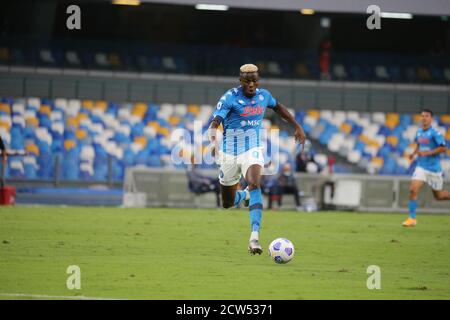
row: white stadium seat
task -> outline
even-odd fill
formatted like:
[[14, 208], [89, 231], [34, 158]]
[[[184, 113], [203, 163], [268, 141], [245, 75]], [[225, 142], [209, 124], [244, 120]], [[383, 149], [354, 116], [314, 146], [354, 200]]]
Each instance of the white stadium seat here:
[[21, 126], [21, 127], [25, 127], [25, 118], [21, 116], [14, 116], [12, 120], [13, 125], [14, 124], [17, 124]]
[[60, 133], [58, 134], [63, 135], [64, 131], [64, 123], [60, 122], [54, 122], [53, 124], [52, 122], [51, 129], [54, 132]]
[[66, 55], [66, 59], [70, 64], [75, 65], [80, 65], [80, 60], [77, 53], [74, 51], [67, 51], [65, 57]]
[[385, 124], [386, 120], [386, 116], [385, 113], [379, 112], [374, 112], [372, 116], [372, 121], [379, 124]]
[[0, 135], [5, 143], [9, 145], [11, 142], [11, 136], [9, 130], [3, 127], [0, 127]]
[[68, 106], [68, 102], [67, 99], [62, 98], [58, 98], [54, 100], [54, 103], [55, 107], [63, 110], [66, 110]]
[[350, 151], [347, 157], [347, 160], [352, 163], [358, 163], [361, 157], [361, 155], [360, 151], [356, 150]]
[[42, 49], [44, 50], [40, 50], [40, 58], [43, 62], [51, 64], [54, 64], [55, 62], [55, 60], [51, 51], [47, 49]]
[[15, 114], [16, 113], [23, 115], [25, 112], [25, 105], [22, 103], [14, 103], [12, 106], [12, 110]]
[[41, 106], [41, 102], [39, 98], [37, 98], [31, 97], [33, 98], [28, 98], [27, 103], [27, 109], [39, 110], [40, 106]]
[[320, 166], [325, 167], [327, 165], [328, 161], [328, 156], [325, 154], [316, 154], [314, 158], [314, 159]]
[[352, 120], [356, 122], [358, 122], [360, 118], [359, 113], [355, 111], [348, 111], [346, 116], [348, 120]]
[[118, 110], [118, 115], [119, 119], [124, 120], [128, 120], [130, 118], [131, 114], [131, 110], [128, 108], [123, 107]]
[[156, 135], [156, 129], [153, 127], [148, 126], [144, 128], [144, 135], [148, 137], [154, 138]]
[[187, 105], [185, 104], [176, 104], [174, 107], [174, 114], [178, 116], [183, 117], [187, 112]]
[[89, 162], [93, 162], [95, 157], [95, 151], [93, 147], [91, 146], [83, 146], [81, 150], [80, 157], [81, 160]]
[[95, 54], [95, 60], [98, 65], [105, 67], [109, 66], [109, 62], [105, 53], [100, 52]]

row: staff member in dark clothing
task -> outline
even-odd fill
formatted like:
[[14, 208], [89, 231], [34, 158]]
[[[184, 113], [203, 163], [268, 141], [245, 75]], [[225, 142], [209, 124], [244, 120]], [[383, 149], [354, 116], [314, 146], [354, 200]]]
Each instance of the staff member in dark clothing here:
[[272, 202], [275, 198], [278, 202], [280, 208], [282, 204], [282, 198], [284, 194], [293, 194], [294, 198], [296, 204], [297, 210], [300, 210], [300, 205], [299, 192], [293, 172], [289, 163], [287, 163], [283, 166], [282, 171], [279, 175], [277, 180], [271, 190], [269, 194], [269, 209], [273, 208], [272, 207]]
[[0, 149], [1, 155], [0, 155], [2, 159], [0, 169], [1, 167], [0, 174], [0, 186], [3, 190], [3, 188], [5, 184], [5, 174], [6, 170], [7, 158], [6, 147], [0, 135]]
[[217, 207], [220, 207], [220, 191], [219, 182], [218, 178], [214, 178], [203, 175], [202, 173], [198, 171], [194, 162], [194, 158], [192, 156], [191, 160], [192, 164], [188, 166], [187, 174], [189, 187], [190, 191], [196, 193], [201, 193], [214, 192], [216, 196], [216, 203]]
[[3, 167], [4, 165], [5, 167], [7, 159], [6, 148], [3, 141], [1, 137], [0, 138], [0, 148], [2, 160]]

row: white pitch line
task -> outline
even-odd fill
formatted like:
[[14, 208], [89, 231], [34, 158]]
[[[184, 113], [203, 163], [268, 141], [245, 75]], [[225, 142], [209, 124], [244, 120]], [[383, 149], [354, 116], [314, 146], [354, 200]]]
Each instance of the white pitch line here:
[[75, 296], [55, 296], [49, 295], [33, 294], [13, 293], [0, 293], [0, 297], [27, 297], [31, 298], [50, 299], [60, 299], [81, 300], [124, 300], [122, 299], [109, 298], [97, 297]]

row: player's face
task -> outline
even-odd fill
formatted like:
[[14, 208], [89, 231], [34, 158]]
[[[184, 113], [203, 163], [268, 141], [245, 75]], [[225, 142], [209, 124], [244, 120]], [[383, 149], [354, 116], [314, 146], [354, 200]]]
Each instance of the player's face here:
[[253, 97], [259, 84], [259, 77], [258, 73], [249, 73], [242, 76], [240, 77], [240, 81], [242, 86], [244, 95], [248, 97]]
[[432, 121], [432, 117], [430, 113], [428, 112], [423, 112], [421, 113], [422, 125], [427, 128], [430, 126], [431, 126]]

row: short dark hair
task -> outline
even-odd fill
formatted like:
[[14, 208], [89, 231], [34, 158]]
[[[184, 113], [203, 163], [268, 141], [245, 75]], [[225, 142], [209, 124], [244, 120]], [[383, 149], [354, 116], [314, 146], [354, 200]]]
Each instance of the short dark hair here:
[[424, 109], [421, 109], [421, 113], [424, 112], [430, 113], [432, 117], [433, 115], [434, 117], [434, 114], [432, 110], [426, 108], [422, 108]]

